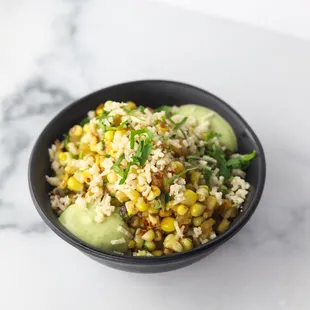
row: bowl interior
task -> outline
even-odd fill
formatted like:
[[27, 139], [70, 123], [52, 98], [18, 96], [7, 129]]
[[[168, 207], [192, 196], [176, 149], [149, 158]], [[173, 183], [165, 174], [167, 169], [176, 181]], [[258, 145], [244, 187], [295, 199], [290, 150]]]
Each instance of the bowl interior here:
[[[180, 105], [192, 103], [207, 107], [216, 111], [230, 123], [236, 134], [238, 141], [238, 152], [243, 153], [251, 153], [254, 148], [257, 152], [257, 157], [251, 164], [247, 172], [247, 180], [251, 185], [249, 193], [243, 207], [244, 211], [238, 215], [229, 228], [224, 234], [202, 246], [200, 246], [205, 248], [220, 244], [229, 238], [239, 230], [246, 222], [254, 211], [258, 203], [263, 189], [265, 177], [265, 162], [263, 150], [259, 141], [253, 131], [238, 113], [218, 98], [207, 92], [189, 85], [174, 82], [164, 81], [138, 81], [113, 86], [100, 90], [85, 97], [75, 102], [62, 111], [48, 124], [39, 137], [35, 145], [31, 156], [29, 168], [29, 181], [31, 192], [37, 208], [40, 214], [48, 225], [58, 234], [69, 242], [74, 245], [80, 244], [85, 249], [92, 248], [76, 238], [59, 224], [57, 217], [50, 207], [48, 193], [50, 189], [49, 185], [45, 181], [45, 175], [51, 175], [50, 164], [48, 154], [48, 149], [55, 139], [60, 138], [75, 124], [80, 122], [86, 115], [88, 111], [93, 109], [99, 104], [108, 100], [121, 101], [133, 101], [140, 105], [149, 106], [153, 108], [163, 105]], [[100, 250], [91, 249], [95, 252]]]

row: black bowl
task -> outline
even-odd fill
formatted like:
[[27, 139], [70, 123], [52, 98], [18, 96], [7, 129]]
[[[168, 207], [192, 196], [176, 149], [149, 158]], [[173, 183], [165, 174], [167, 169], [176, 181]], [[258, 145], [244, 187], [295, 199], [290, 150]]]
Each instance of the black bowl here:
[[[31, 155], [29, 166], [29, 186], [32, 197], [37, 210], [47, 225], [60, 237], [90, 257], [101, 263], [117, 269], [135, 272], [163, 272], [183, 267], [199, 260], [209, 254], [239, 231], [251, 217], [257, 206], [261, 197], [264, 186], [266, 169], [263, 149], [260, 142], [254, 132], [238, 113], [220, 99], [205, 91], [195, 87], [177, 82], [154, 80], [145, 80], [126, 83], [113, 86], [100, 90], [74, 102], [58, 114], [45, 128], [36, 142]], [[87, 112], [106, 100], [123, 101], [133, 101], [140, 105], [145, 105], [155, 108], [161, 105], [179, 105], [191, 103], [205, 106], [214, 110], [224, 117], [232, 126], [236, 134], [240, 153], [250, 153], [254, 148], [258, 156], [252, 161], [247, 173], [247, 180], [251, 185], [249, 193], [243, 206], [243, 210], [232, 223], [227, 231], [208, 243], [186, 252], [160, 257], [131, 257], [105, 253], [89, 245], [77, 238], [68, 231], [58, 222], [57, 217], [50, 206], [48, 194], [50, 188], [45, 179], [45, 175], [51, 175], [48, 149], [56, 138], [60, 138], [69, 128], [83, 119]]]

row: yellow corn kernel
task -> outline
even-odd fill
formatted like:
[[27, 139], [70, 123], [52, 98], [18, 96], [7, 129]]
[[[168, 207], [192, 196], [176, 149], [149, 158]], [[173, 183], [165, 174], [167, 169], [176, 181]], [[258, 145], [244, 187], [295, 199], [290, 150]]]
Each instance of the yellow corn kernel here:
[[222, 216], [224, 216], [224, 215], [226, 211], [227, 210], [232, 207], [232, 206], [231, 202], [227, 199], [223, 199], [222, 203], [220, 207], [220, 211]]
[[151, 186], [151, 190], [155, 195], [156, 197], [160, 195], [161, 193], [161, 189], [160, 191], [159, 187], [152, 185]]
[[162, 256], [163, 255], [163, 251], [161, 250], [154, 250], [152, 253], [152, 255], [157, 256]]
[[209, 193], [207, 189], [203, 187], [199, 187], [196, 192], [198, 199], [198, 201], [202, 202], [205, 201], [206, 198], [208, 197]]
[[195, 184], [196, 182], [197, 184], [200, 179], [201, 173], [197, 171], [193, 171], [191, 174], [190, 179], [191, 183]]
[[72, 127], [69, 131], [69, 136], [81, 137], [79, 136], [81, 136], [83, 132], [83, 128], [79, 125], [76, 125]]
[[191, 190], [186, 189], [184, 193], [184, 198], [185, 198], [183, 202], [184, 205], [188, 207], [193, 205], [197, 200], [197, 194]]
[[123, 202], [127, 202], [129, 199], [128, 197], [124, 192], [120, 191], [116, 191], [115, 196], [119, 201], [123, 203]]
[[196, 217], [192, 219], [192, 221], [193, 225], [197, 227], [201, 225], [201, 223], [206, 219], [202, 216], [198, 216], [200, 217]]
[[148, 215], [148, 220], [151, 225], [154, 226], [158, 225], [160, 221], [159, 218], [159, 216], [151, 214]]
[[114, 188], [114, 185], [109, 183], [107, 185], [106, 183], [106, 188], [110, 194], [115, 196], [116, 192]]
[[151, 229], [149, 230], [145, 233], [142, 235], [142, 239], [148, 241], [152, 241], [155, 237], [155, 232]]
[[188, 209], [185, 205], [179, 205], [177, 208], [177, 213], [182, 216], [182, 215], [187, 214], [185, 213], [189, 210]]
[[170, 201], [166, 203], [166, 208], [168, 209], [172, 209], [174, 206], [173, 202], [171, 199]]
[[176, 236], [173, 234], [168, 234], [164, 240], [164, 245]]
[[104, 140], [107, 142], [112, 142], [114, 138], [114, 131], [110, 130], [108, 131], [106, 131], [104, 135]]
[[191, 250], [193, 248], [193, 244], [191, 240], [192, 239], [187, 238], [183, 238], [185, 239], [180, 240], [180, 242], [182, 245], [185, 251]]
[[206, 199], [205, 206], [206, 204], [206, 209], [209, 211], [213, 211], [217, 202], [216, 198], [213, 196], [208, 196]]
[[230, 225], [230, 221], [225, 218], [220, 222], [220, 223], [217, 229], [219, 233], [220, 231], [221, 233], [225, 231], [229, 226]]
[[206, 185], [201, 185], [198, 187], [206, 189], [209, 193], [209, 187]]
[[172, 215], [172, 210], [170, 209], [168, 210], [164, 208], [161, 208], [159, 211], [159, 216], [162, 217], [168, 217]]
[[84, 182], [88, 184], [91, 182], [92, 176], [90, 172], [88, 171], [84, 171], [81, 173], [83, 177], [83, 182]]
[[[96, 148], [96, 144], [98, 143], [98, 140], [96, 136], [91, 136], [91, 138], [89, 142], [90, 146], [95, 146]], [[96, 149], [95, 150], [96, 152]]]
[[137, 210], [135, 207], [135, 202], [131, 201], [127, 201], [125, 205], [127, 210], [128, 215], [131, 216], [129, 215], [133, 215], [137, 214], [138, 211]]
[[230, 207], [230, 208], [226, 210], [223, 216], [223, 217], [227, 219], [231, 218], [235, 218], [238, 212], [238, 209], [235, 207]]
[[69, 190], [79, 192], [83, 190], [83, 184], [77, 181], [74, 177], [70, 177], [68, 180], [67, 186]]
[[66, 173], [65, 174], [60, 185], [59, 184], [59, 188], [64, 189], [67, 187], [68, 177], [69, 179], [69, 175], [70, 174]]
[[132, 101], [129, 101], [127, 102], [128, 106], [127, 106], [129, 110], [133, 110], [137, 108], [136, 104]]
[[156, 197], [155, 193], [152, 191], [150, 191], [147, 197], [146, 197], [148, 201], [151, 201], [155, 199]]
[[126, 194], [129, 199], [133, 201], [137, 201], [140, 196], [139, 192], [135, 190], [128, 190], [130, 191], [126, 191]]
[[83, 132], [86, 133], [90, 132], [90, 124], [88, 123], [89, 124], [85, 124], [83, 127]]
[[118, 140], [119, 139], [126, 134], [127, 130], [116, 130], [114, 136], [114, 140]]
[[170, 165], [173, 172], [177, 174], [183, 171], [184, 170], [184, 166], [181, 162], [177, 161], [172, 161]]
[[162, 219], [161, 224], [161, 229], [166, 232], [173, 232], [175, 230], [174, 223], [175, 219], [171, 217], [166, 217]]
[[158, 214], [159, 213], [159, 209], [154, 208], [154, 207], [151, 203], [151, 205], [148, 210], [149, 213], [152, 214]]
[[155, 235], [154, 240], [158, 242], [162, 240], [163, 238], [162, 232], [158, 230], [156, 232], [155, 230]]
[[211, 218], [207, 220], [200, 225], [201, 228], [203, 232], [207, 233], [212, 231], [214, 229], [212, 228], [213, 226], [216, 222], [213, 218]]
[[144, 241], [140, 235], [135, 235], [134, 239], [135, 243], [135, 246], [137, 249], [141, 249], [143, 247]]
[[118, 177], [118, 176], [116, 172], [112, 170], [108, 173], [107, 177], [108, 181], [108, 182], [114, 184], [116, 181], [117, 183]]
[[137, 209], [141, 212], [144, 212], [148, 210], [149, 208], [148, 202], [147, 204], [142, 197], [140, 197], [137, 202], [136, 205]]
[[157, 130], [162, 133], [166, 133], [168, 130], [168, 128], [163, 126], [159, 123], [157, 126]]
[[68, 153], [69, 152], [59, 152], [58, 157], [59, 160], [61, 161], [65, 161], [67, 159]]
[[199, 203], [194, 203], [190, 208], [190, 212], [191, 216], [196, 217], [201, 216], [203, 213], [205, 209], [205, 206], [203, 204]]
[[165, 243], [165, 247], [172, 250], [176, 252], [181, 252], [183, 251], [183, 247], [180, 242], [177, 241], [176, 238], [171, 238], [170, 240]]
[[147, 250], [151, 252], [155, 250], [156, 246], [155, 242], [151, 241], [145, 241], [143, 245], [143, 247]]
[[128, 248], [131, 249], [133, 249], [135, 247], [136, 243], [134, 240], [130, 240], [128, 244]]
[[165, 248], [164, 250], [164, 254], [167, 255], [173, 254], [173, 251], [169, 249]]
[[104, 106], [105, 105], [101, 104], [96, 108], [95, 112], [97, 116], [98, 116], [102, 115], [104, 108]]

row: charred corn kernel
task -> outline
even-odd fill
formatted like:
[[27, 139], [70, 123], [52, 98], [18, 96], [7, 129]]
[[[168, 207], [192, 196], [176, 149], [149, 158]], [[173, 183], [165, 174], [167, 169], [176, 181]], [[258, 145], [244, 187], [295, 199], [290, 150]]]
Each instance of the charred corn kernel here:
[[90, 132], [90, 124], [88, 123], [89, 124], [85, 124], [83, 127], [83, 132], [86, 133]]
[[156, 186], [152, 185], [151, 186], [151, 190], [155, 195], [156, 197], [160, 195], [161, 193], [160, 189]]
[[196, 217], [192, 219], [192, 221], [193, 225], [197, 227], [201, 225], [201, 223], [206, 219], [202, 216], [198, 216], [200, 217]]
[[156, 232], [155, 230], [155, 235], [154, 240], [158, 242], [162, 240], [163, 239], [163, 235], [162, 235], [161, 231], [157, 230]]
[[188, 207], [193, 205], [197, 200], [197, 194], [191, 190], [187, 189], [188, 190], [185, 190], [184, 194], [184, 198], [185, 198], [183, 202], [184, 205]]
[[114, 131], [109, 130], [111, 131], [106, 131], [104, 135], [104, 140], [108, 142], [112, 142], [114, 138]]
[[125, 205], [127, 210], [128, 215], [131, 216], [129, 215], [133, 215], [137, 214], [138, 211], [135, 206], [135, 202], [131, 201], [127, 201]]
[[151, 214], [148, 215], [148, 220], [151, 225], [154, 226], [158, 225], [160, 221], [159, 218], [159, 216]]
[[161, 229], [166, 232], [171, 232], [175, 230], [174, 223], [174, 218], [170, 217], [166, 217], [162, 219], [161, 224]]
[[195, 191], [195, 188], [193, 184], [189, 183], [188, 183], [185, 185], [186, 189], [190, 190]]
[[68, 177], [69, 179], [69, 175], [70, 174], [66, 173], [65, 174], [60, 185], [59, 184], [59, 188], [64, 189], [67, 187]]
[[206, 233], [210, 232], [214, 229], [211, 227], [217, 222], [212, 218], [211, 218], [207, 220], [200, 225], [202, 231]]
[[131, 249], [135, 248], [136, 242], [134, 240], [130, 240], [128, 244], [128, 248]]
[[108, 174], [107, 176], [108, 182], [114, 184], [116, 181], [117, 183], [118, 178], [117, 173], [115, 171], [111, 170]]
[[222, 204], [220, 206], [220, 212], [223, 217], [227, 209], [228, 211], [229, 207], [230, 209], [232, 205], [230, 201], [226, 199], [223, 199]]
[[100, 104], [96, 109], [95, 112], [97, 116], [103, 115], [102, 114], [104, 110], [104, 104]]
[[190, 180], [193, 184], [194, 183], [198, 183], [198, 182], [200, 179], [201, 173], [197, 171], [194, 171], [191, 173]]
[[198, 217], [202, 215], [205, 209], [205, 206], [203, 204], [199, 203], [194, 203], [190, 208], [190, 212], [191, 216], [196, 217]]
[[72, 136], [80, 137], [81, 136], [83, 132], [83, 128], [79, 125], [76, 125], [72, 127], [69, 131], [69, 135]]
[[136, 104], [132, 101], [128, 101], [127, 104], [128, 104], [128, 108], [129, 110], [133, 110], [137, 108]]
[[172, 161], [170, 165], [173, 172], [177, 174], [183, 171], [184, 170], [184, 166], [181, 162], [177, 161]]
[[163, 255], [163, 251], [161, 250], [156, 250], [152, 252], [152, 255], [157, 256], [162, 256]]
[[198, 199], [198, 201], [202, 202], [206, 200], [205, 199], [208, 197], [209, 193], [208, 190], [203, 187], [199, 187], [196, 192]]
[[181, 238], [180, 242], [182, 245], [185, 251], [187, 251], [193, 248], [193, 244], [191, 240], [192, 239], [186, 238], [182, 239]]
[[206, 199], [205, 203], [206, 207], [207, 210], [209, 211], [213, 211], [217, 202], [216, 198], [213, 196], [208, 196]]
[[231, 218], [235, 218], [238, 212], [238, 209], [235, 207], [230, 207], [230, 208], [226, 210], [224, 214], [224, 218], [228, 219]]
[[169, 249], [165, 248], [164, 250], [164, 254], [167, 255], [173, 254], [173, 251]]
[[73, 177], [70, 177], [68, 180], [67, 186], [69, 190], [79, 192], [83, 190], [83, 184], [78, 181]]
[[152, 241], [144, 241], [143, 247], [149, 251], [151, 252], [155, 250], [156, 246], [156, 244]]
[[220, 222], [220, 223], [218, 227], [217, 226], [217, 231], [222, 233], [223, 232], [229, 227], [230, 223], [230, 221], [225, 218]]
[[90, 172], [88, 171], [83, 171], [82, 174], [84, 182], [88, 184], [91, 182], [92, 176]]
[[140, 197], [137, 202], [136, 205], [137, 209], [141, 212], [144, 212], [148, 210], [149, 206], [144, 200], [142, 197]]
[[135, 190], [129, 190], [131, 191], [127, 191], [126, 194], [129, 199], [133, 201], [137, 201], [140, 196], [139, 192]]
[[140, 219], [139, 217], [135, 215], [136, 216], [132, 216], [129, 220], [129, 225], [133, 228], [138, 228], [140, 225]]
[[137, 249], [141, 249], [143, 247], [144, 241], [140, 235], [135, 235], [134, 239], [135, 243], [135, 246]]
[[168, 217], [172, 215], [172, 210], [170, 209], [168, 210], [164, 208], [161, 208], [159, 211], [159, 216], [162, 217]]
[[[128, 197], [124, 192], [120, 191], [116, 191], [115, 196], [120, 202], [128, 202], [129, 198]], [[134, 204], [134, 202], [131, 203]], [[127, 210], [128, 212], [128, 209]], [[128, 213], [129, 215], [129, 212]]]
[[152, 241], [155, 237], [155, 232], [151, 229], [149, 230], [145, 233], [143, 234], [142, 239], [146, 241]]
[[188, 208], [184, 205], [179, 205], [177, 208], [177, 212], [179, 215], [183, 215], [187, 213], [186, 212], [188, 211]]

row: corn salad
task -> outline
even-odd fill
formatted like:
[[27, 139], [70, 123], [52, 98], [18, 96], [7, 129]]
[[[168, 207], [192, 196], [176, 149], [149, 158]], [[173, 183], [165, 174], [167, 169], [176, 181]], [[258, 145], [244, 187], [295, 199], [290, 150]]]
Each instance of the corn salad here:
[[[51, 206], [60, 216], [72, 203], [83, 209], [95, 206], [95, 216], [93, 220], [97, 223], [104, 223], [105, 219], [115, 212], [119, 213], [130, 229], [126, 233], [130, 238], [127, 255], [140, 256], [159, 256], [186, 251], [206, 243], [225, 231], [236, 216], [248, 193], [250, 186], [245, 180], [245, 170], [250, 162], [255, 156], [255, 152], [246, 155], [234, 154], [221, 145], [218, 134], [210, 130], [208, 122], [198, 125], [197, 119], [192, 115], [185, 117], [178, 114], [178, 107], [170, 107], [164, 106], [154, 110], [148, 107], [138, 106], [133, 102], [121, 102], [107, 101], [88, 113], [87, 117], [68, 131], [61, 140], [56, 140], [49, 150], [53, 175], [45, 177], [52, 188], [50, 195]], [[122, 238], [113, 242], [122, 243]]]

